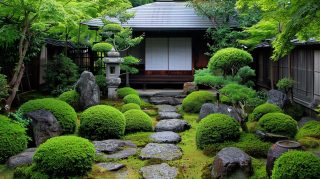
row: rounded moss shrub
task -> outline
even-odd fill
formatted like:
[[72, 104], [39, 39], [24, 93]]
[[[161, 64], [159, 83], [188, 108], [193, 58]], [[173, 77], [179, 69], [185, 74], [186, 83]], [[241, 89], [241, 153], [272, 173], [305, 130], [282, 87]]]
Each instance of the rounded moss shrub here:
[[297, 122], [291, 117], [285, 114], [281, 113], [268, 113], [261, 117], [259, 121], [258, 120], [258, 124], [257, 128], [262, 131], [272, 133], [286, 136], [290, 137], [294, 137], [297, 132]]
[[234, 48], [226, 48], [220, 50], [216, 52], [210, 60], [208, 66], [209, 70], [213, 72], [214, 71], [218, 69], [224, 70], [227, 74], [231, 74], [236, 75], [235, 74], [240, 68], [249, 64], [253, 62], [253, 58], [249, 52], [240, 49]]
[[222, 142], [235, 140], [239, 138], [240, 134], [240, 126], [238, 122], [237, 122], [231, 117], [227, 115], [223, 114], [212, 114], [208, 116], [201, 120], [197, 128], [196, 135], [196, 139], [197, 147], [201, 149], [203, 149], [207, 146], [217, 143], [221, 143]]
[[127, 111], [132, 109], [141, 110], [141, 107], [137, 104], [133, 103], [129, 103], [124, 105], [123, 105], [121, 109], [121, 112], [124, 113]]
[[85, 139], [79, 137], [73, 136], [62, 136], [58, 137], [55, 137], [48, 140], [39, 147], [34, 155], [33, 160], [37, 169], [38, 170], [47, 174], [51, 176], [64, 176], [62, 177], [71, 176], [82, 176], [92, 169], [95, 157], [95, 149], [93, 144], [89, 141]]
[[97, 43], [93, 45], [92, 50], [98, 52], [109, 52], [113, 47], [112, 45], [106, 42], [99, 42], [101, 43]]
[[12, 121], [8, 118], [6, 116], [0, 115], [0, 163], [4, 163], [8, 158], [21, 152], [25, 149], [27, 148], [27, 146], [29, 138], [26, 133], [26, 129], [21, 126], [18, 124]]
[[45, 99], [41, 99], [31, 100], [25, 103], [21, 106], [19, 110], [23, 113], [25, 114], [29, 112], [42, 109], [50, 111], [57, 119], [59, 122], [62, 128], [63, 134], [73, 134], [75, 131], [76, 127], [77, 115], [74, 109], [67, 103], [63, 101], [57, 99], [49, 98], [43, 98]]
[[304, 124], [302, 128], [300, 128], [296, 136], [296, 139], [301, 139], [305, 137], [311, 137], [315, 138], [320, 139], [320, 122], [318, 121], [310, 121], [305, 124]]
[[302, 151], [288, 151], [280, 156], [275, 162], [274, 167], [272, 173], [272, 179], [311, 179], [315, 179], [319, 177], [320, 175], [320, 158], [311, 153]]
[[138, 95], [132, 94], [128, 94], [130, 95], [125, 96], [123, 100], [125, 104], [134, 103], [140, 106], [142, 102], [141, 101], [140, 97]]
[[118, 97], [123, 98], [128, 95], [132, 94], [139, 95], [139, 93], [134, 89], [129, 87], [125, 87], [123, 88], [119, 88], [117, 91], [117, 93]]
[[125, 129], [126, 124], [124, 115], [118, 110], [115, 108], [110, 106], [102, 105], [99, 105], [88, 108], [81, 114], [80, 121], [80, 125], [79, 132], [80, 136], [84, 137], [91, 140], [98, 140], [118, 138], [122, 137], [124, 135]]
[[184, 99], [182, 103], [182, 107], [185, 112], [196, 113], [198, 113], [199, 112], [201, 108], [204, 103], [213, 103], [216, 99], [212, 92], [206, 91], [195, 91], [190, 94]]
[[249, 121], [257, 121], [264, 115], [268, 113], [271, 113], [276, 112], [281, 113], [282, 111], [282, 109], [276, 105], [269, 103], [266, 103], [262, 104], [256, 107], [253, 111], [249, 116]]
[[76, 108], [78, 108], [80, 97], [79, 93], [74, 90], [70, 90], [70, 91], [65, 92], [61, 94], [58, 98], [58, 99], [67, 103], [73, 107]]
[[126, 132], [129, 133], [136, 132], [140, 132], [144, 131], [145, 132], [152, 131], [153, 129], [152, 124], [152, 120], [146, 113], [141, 110], [133, 109], [132, 109], [128, 111], [124, 113], [124, 114], [126, 121]]
[[103, 28], [104, 31], [110, 31], [114, 33], [120, 32], [123, 28], [120, 24], [112, 23], [105, 25]]

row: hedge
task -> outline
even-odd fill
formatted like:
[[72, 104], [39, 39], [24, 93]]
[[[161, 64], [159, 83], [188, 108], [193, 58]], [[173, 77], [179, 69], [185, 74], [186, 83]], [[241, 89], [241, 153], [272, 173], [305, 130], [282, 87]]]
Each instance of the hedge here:
[[117, 91], [117, 93], [118, 97], [123, 98], [128, 95], [131, 94], [139, 95], [139, 93], [134, 89], [129, 87], [125, 87], [123, 88], [119, 88]]
[[141, 110], [141, 108], [138, 104], [132, 103], [127, 103], [129, 104], [124, 104], [121, 108], [121, 112], [125, 113], [127, 111], [132, 109], [136, 109]]
[[268, 113], [279, 112], [283, 112], [281, 108], [279, 106], [269, 103], [266, 103], [262, 104], [256, 107], [253, 111], [249, 116], [249, 121], [254, 122], [252, 121], [257, 121], [264, 115]]
[[140, 97], [138, 95], [132, 94], [128, 94], [130, 95], [125, 96], [123, 100], [125, 104], [134, 103], [140, 106], [142, 102], [141, 101]]
[[196, 113], [200, 112], [200, 110], [203, 104], [206, 103], [212, 103], [216, 101], [216, 98], [212, 92], [206, 91], [195, 91], [190, 94], [184, 99], [182, 103], [182, 107], [185, 112]]

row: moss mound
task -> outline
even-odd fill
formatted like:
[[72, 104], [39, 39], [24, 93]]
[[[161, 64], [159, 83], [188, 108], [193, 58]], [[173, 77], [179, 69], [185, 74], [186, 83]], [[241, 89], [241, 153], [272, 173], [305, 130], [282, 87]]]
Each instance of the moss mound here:
[[124, 105], [123, 105], [121, 109], [121, 112], [125, 113], [127, 111], [133, 109], [141, 110], [141, 107], [137, 104], [133, 103], [129, 103]]
[[184, 99], [182, 103], [182, 107], [185, 112], [196, 113], [198, 113], [199, 112], [201, 108], [204, 103], [212, 103], [217, 100], [216, 99], [212, 92], [206, 91], [195, 91], [190, 94]]
[[296, 136], [296, 139], [301, 139], [305, 137], [311, 137], [315, 138], [320, 139], [320, 122], [318, 121], [309, 121], [311, 122], [307, 122], [305, 125], [304, 124], [302, 128], [300, 128]]
[[220, 143], [226, 141], [231, 141], [236, 140], [239, 138], [240, 134], [240, 125], [231, 117], [227, 115], [221, 114], [212, 114], [208, 116], [201, 120], [197, 128], [196, 135], [196, 139], [197, 147], [201, 149], [205, 148], [206, 146], [211, 145], [216, 143]]
[[298, 151], [288, 151], [280, 156], [275, 162], [275, 164], [272, 173], [272, 179], [280, 179], [291, 178], [302, 179], [309, 178], [307, 179], [318, 178], [320, 175], [320, 158], [317, 157], [313, 154], [308, 152]]
[[0, 115], [0, 163], [4, 163], [8, 158], [21, 152], [25, 149], [27, 148], [27, 146], [29, 138], [26, 133], [26, 129], [22, 127], [18, 124], [12, 121], [8, 118], [6, 116]]
[[23, 104], [20, 108], [21, 112], [25, 114], [32, 111], [43, 109], [50, 111], [57, 119], [59, 122], [62, 128], [63, 134], [73, 134], [75, 131], [76, 127], [77, 115], [75, 111], [70, 105], [63, 101], [57, 99], [49, 98], [43, 98], [45, 99], [41, 99], [31, 100]]
[[79, 104], [80, 97], [79, 93], [74, 90], [70, 90], [70, 91], [65, 92], [61, 94], [58, 98], [58, 99], [67, 103], [73, 107], [74, 108], [78, 108]]
[[127, 133], [138, 132], [145, 132], [152, 131], [153, 129], [152, 123], [152, 119], [144, 112], [142, 110], [132, 109], [128, 111], [124, 113], [124, 114], [126, 121], [126, 131]]
[[65, 177], [68, 176], [81, 176], [85, 175], [89, 171], [90, 171], [94, 162], [95, 156], [95, 149], [92, 143], [85, 139], [79, 137], [71, 136], [62, 136], [58, 137], [55, 137], [48, 140], [38, 148], [33, 158], [33, 162], [35, 163], [36, 169], [49, 175]]
[[125, 129], [126, 124], [124, 115], [118, 110], [115, 108], [110, 106], [102, 105], [99, 105], [88, 108], [81, 114], [80, 120], [81, 120], [79, 132], [80, 136], [84, 137], [91, 140], [98, 140], [118, 138], [122, 137], [124, 135]]
[[281, 113], [268, 113], [261, 117], [259, 121], [258, 120], [258, 124], [257, 128], [265, 132], [273, 133], [290, 137], [294, 137], [297, 131], [297, 122], [291, 117], [285, 114]]
[[264, 103], [264, 104], [257, 106], [249, 116], [249, 121], [254, 122], [252, 121], [257, 121], [264, 115], [268, 113], [279, 112], [281, 113], [282, 111], [282, 109], [276, 105], [269, 103]]
[[119, 88], [117, 91], [117, 93], [118, 97], [123, 98], [128, 95], [132, 94], [139, 95], [139, 93], [134, 89], [129, 87], [125, 87], [123, 88]]
[[130, 95], [125, 96], [123, 100], [125, 104], [134, 103], [140, 106], [142, 102], [141, 101], [140, 97], [138, 95], [132, 94], [128, 94]]

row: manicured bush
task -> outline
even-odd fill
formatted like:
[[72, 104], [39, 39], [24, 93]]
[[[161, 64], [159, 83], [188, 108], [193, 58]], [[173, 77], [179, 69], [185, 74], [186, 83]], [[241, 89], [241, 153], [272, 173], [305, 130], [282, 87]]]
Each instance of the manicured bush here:
[[234, 76], [240, 68], [249, 64], [253, 62], [253, 58], [252, 58], [251, 54], [243, 50], [235, 48], [226, 48], [220, 50], [216, 52], [210, 60], [208, 66], [208, 67], [212, 72], [218, 69], [224, 70], [224, 74], [232, 74], [232, 76]]
[[120, 24], [112, 23], [105, 25], [103, 28], [104, 31], [110, 31], [114, 33], [120, 32], [123, 28]]
[[141, 107], [137, 104], [133, 103], [129, 103], [124, 105], [123, 105], [121, 109], [121, 112], [124, 113], [129, 110], [134, 109], [141, 110]]
[[126, 131], [127, 133], [138, 132], [144, 132], [152, 131], [153, 129], [152, 123], [152, 119], [144, 112], [141, 110], [136, 109], [132, 109], [128, 111], [124, 113], [124, 114], [126, 121]]
[[216, 98], [212, 92], [206, 91], [195, 91], [190, 94], [184, 99], [182, 103], [182, 107], [185, 112], [196, 113], [198, 113], [204, 103], [212, 103], [216, 101]]
[[240, 134], [240, 126], [238, 122], [237, 122], [231, 117], [227, 115], [221, 114], [212, 114], [208, 116], [201, 120], [197, 128], [196, 135], [196, 139], [197, 147], [201, 149], [202, 149], [209, 145], [226, 141], [231, 141], [236, 140], [239, 138]]
[[283, 78], [279, 80], [276, 85], [278, 89], [282, 90], [286, 92], [287, 92], [292, 88], [293, 88], [295, 81], [290, 78]]
[[305, 137], [311, 137], [315, 138], [320, 139], [320, 122], [318, 121], [310, 121], [305, 124], [304, 124], [302, 128], [300, 128], [296, 136], [296, 139], [301, 139]]
[[314, 179], [319, 178], [320, 174], [320, 158], [309, 152], [299, 151], [288, 151], [280, 156], [275, 162], [274, 167], [272, 173], [272, 179]]
[[305, 137], [298, 140], [298, 142], [303, 146], [309, 148], [316, 148], [320, 146], [320, 139], [315, 138], [311, 137]]
[[28, 141], [29, 139], [26, 133], [26, 129], [21, 126], [18, 124], [12, 121], [8, 118], [6, 116], [0, 115], [0, 163], [4, 163], [8, 158], [21, 152], [25, 149], [27, 148]]
[[140, 97], [138, 95], [132, 94], [128, 94], [130, 95], [125, 96], [123, 100], [125, 104], [134, 103], [140, 106], [142, 102], [141, 101]]
[[259, 121], [258, 120], [258, 124], [257, 128], [265, 132], [273, 133], [290, 137], [294, 137], [297, 131], [297, 122], [291, 117], [285, 114], [281, 113], [268, 113], [261, 117]]
[[281, 113], [282, 111], [282, 109], [276, 105], [269, 103], [265, 103], [263, 104], [262, 104], [256, 107], [253, 111], [249, 116], [249, 121], [257, 121], [264, 115], [268, 113], [279, 112]]
[[125, 87], [123, 88], [119, 88], [117, 91], [117, 93], [118, 97], [123, 98], [128, 95], [131, 94], [139, 95], [139, 93], [134, 89], [129, 87]]
[[231, 102], [232, 103], [237, 105], [240, 101], [243, 104], [245, 104], [248, 99], [253, 98], [256, 96], [256, 91], [251, 88], [249, 88], [243, 85], [235, 84], [229, 84], [227, 85], [218, 91], [221, 93], [221, 94], [227, 96]]
[[110, 106], [102, 105], [99, 105], [88, 108], [81, 114], [80, 121], [80, 127], [79, 132], [80, 136], [84, 137], [91, 140], [98, 140], [118, 138], [122, 137], [124, 135], [125, 129], [126, 124], [124, 115], [118, 110], [115, 108]]
[[65, 92], [61, 94], [58, 98], [58, 99], [67, 103], [73, 107], [76, 108], [78, 108], [80, 97], [79, 93], [74, 90], [70, 90], [70, 91]]
[[49, 175], [65, 177], [70, 176], [82, 176], [92, 169], [95, 157], [95, 149], [93, 144], [89, 141], [85, 139], [79, 137], [73, 136], [61, 136], [59, 137], [55, 137], [48, 140], [39, 147], [36, 152], [33, 158], [33, 162], [35, 163], [36, 169]]
[[92, 50], [98, 52], [109, 52], [113, 47], [112, 45], [106, 42], [99, 42], [101, 43], [97, 43], [93, 45]]
[[50, 111], [57, 119], [59, 122], [62, 128], [63, 134], [73, 134], [75, 131], [76, 127], [77, 115], [75, 111], [70, 105], [63, 101], [57, 99], [49, 98], [43, 98], [45, 99], [41, 99], [31, 100], [23, 104], [20, 108], [21, 112], [25, 114], [29, 112], [42, 109]]

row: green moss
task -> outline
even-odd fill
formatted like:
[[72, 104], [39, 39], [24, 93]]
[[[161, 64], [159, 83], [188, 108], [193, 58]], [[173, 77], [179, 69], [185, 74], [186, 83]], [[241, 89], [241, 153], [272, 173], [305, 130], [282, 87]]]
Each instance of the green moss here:
[[296, 120], [297, 120], [297, 121], [301, 119], [302, 116], [303, 118], [304, 112], [304, 108], [300, 105], [295, 103], [293, 104], [290, 103], [290, 104], [285, 105], [284, 108], [284, 113], [290, 116]]
[[305, 137], [311, 137], [315, 138], [320, 139], [320, 122], [318, 121], [310, 121], [303, 125], [303, 127], [299, 129], [299, 130], [296, 136], [296, 139], [301, 139]]
[[268, 113], [278, 112], [282, 112], [282, 109], [276, 105], [269, 103], [264, 103], [264, 104], [257, 106], [249, 116], [249, 121], [254, 122], [252, 121], [257, 121], [264, 115]]
[[134, 109], [132, 109], [128, 111], [124, 113], [124, 114], [126, 121], [126, 130], [125, 128], [126, 133], [139, 132], [146, 132], [151, 131], [153, 130], [152, 123], [152, 119], [144, 112], [140, 110]]
[[139, 95], [139, 94], [135, 89], [128, 87], [123, 87], [125, 88], [120, 88], [117, 90], [117, 94], [119, 98], [123, 98], [128, 95], [132, 94]]
[[154, 117], [158, 115], [158, 111], [155, 109], [145, 109], [147, 110], [142, 110], [150, 116]]
[[184, 99], [182, 103], [182, 107], [185, 112], [196, 113], [198, 113], [204, 103], [212, 103], [216, 101], [215, 97], [213, 93], [208, 91], [195, 91], [190, 94]]
[[258, 159], [252, 158], [253, 174], [250, 178], [251, 179], [268, 179], [267, 173], [266, 170], [266, 160], [262, 159]]
[[320, 147], [320, 139], [315, 138], [311, 137], [305, 137], [298, 140], [298, 142], [303, 146], [309, 148], [315, 148]]
[[79, 93], [74, 90], [70, 90], [70, 91], [65, 92], [61, 94], [58, 98], [58, 99], [67, 103], [73, 107], [74, 108], [78, 108], [79, 104], [80, 97]]
[[129, 103], [124, 105], [123, 105], [121, 109], [121, 112], [124, 113], [129, 110], [134, 109], [141, 110], [140, 106], [137, 104], [133, 103]]
[[139, 133], [135, 133], [129, 134], [125, 136], [124, 137], [125, 140], [129, 140], [136, 144], [139, 147], [143, 147], [152, 141], [150, 140], [149, 136], [154, 133], [150, 132], [137, 132]]
[[139, 96], [134, 94], [128, 94], [130, 95], [125, 96], [123, 100], [125, 104], [132, 103], [134, 103], [140, 106], [141, 104], [141, 100]]

